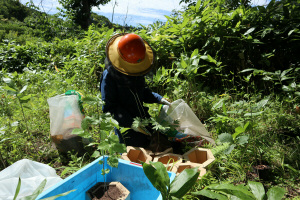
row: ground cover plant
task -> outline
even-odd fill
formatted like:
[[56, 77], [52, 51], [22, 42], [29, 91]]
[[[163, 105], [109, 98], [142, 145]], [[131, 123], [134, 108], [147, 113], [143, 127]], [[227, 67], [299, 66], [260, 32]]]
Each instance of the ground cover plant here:
[[[265, 197], [261, 196], [257, 199], [263, 199], [276, 188], [281, 188], [285, 199], [300, 199], [300, 161], [299, 157], [300, 153], [300, 83], [299, 50], [300, 2], [288, 0], [272, 1], [266, 6], [248, 7], [240, 4], [236, 7], [226, 6], [223, 0], [199, 0], [185, 10], [167, 17], [167, 23], [159, 22], [133, 30], [147, 40], [156, 52], [157, 58], [154, 71], [145, 78], [151, 89], [173, 100], [184, 99], [212, 134], [216, 142], [216, 146], [205, 146], [212, 149], [216, 159], [208, 168], [207, 172], [182, 199], [200, 199], [209, 198], [208, 193], [220, 194], [224, 198], [237, 197], [235, 191], [242, 190], [249, 196], [257, 198], [252, 189], [255, 185], [266, 193]], [[111, 27], [90, 25], [87, 31], [80, 30], [78, 36], [76, 31], [71, 35], [43, 37], [43, 27], [33, 30], [22, 22], [22, 26], [14, 30], [14, 34], [6, 30], [9, 25], [2, 25], [6, 31], [1, 31], [0, 60], [0, 170], [21, 159], [27, 158], [48, 164], [57, 169], [57, 173], [65, 177], [92, 161], [96, 157], [100, 156], [102, 147], [82, 156], [72, 154], [68, 160], [60, 156], [58, 152], [51, 147], [49, 112], [47, 99], [72, 89], [79, 91], [87, 97], [84, 106], [87, 126], [83, 127], [89, 132], [85, 136], [100, 144], [100, 136], [109, 133], [105, 126], [101, 128], [93, 120], [104, 122], [111, 118], [103, 116], [100, 104], [99, 79], [104, 68], [105, 44], [111, 36], [123, 30]], [[158, 106], [151, 104], [150, 109], [152, 116], [158, 115]], [[68, 22], [63, 25], [68, 30]]]

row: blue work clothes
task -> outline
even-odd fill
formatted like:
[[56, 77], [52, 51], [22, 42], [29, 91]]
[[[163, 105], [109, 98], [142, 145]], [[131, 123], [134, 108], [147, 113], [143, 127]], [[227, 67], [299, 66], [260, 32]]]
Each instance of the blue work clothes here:
[[145, 118], [149, 118], [148, 108], [143, 105], [143, 103], [158, 103], [162, 100], [162, 96], [156, 93], [151, 91], [147, 86], [145, 82], [145, 78], [142, 76], [129, 76], [122, 74], [116, 70], [110, 65], [103, 73], [100, 80], [100, 88], [102, 99], [105, 103], [103, 107], [103, 112], [110, 112], [114, 118], [114, 119], [118, 121], [119, 125], [123, 127], [131, 127], [135, 117]]

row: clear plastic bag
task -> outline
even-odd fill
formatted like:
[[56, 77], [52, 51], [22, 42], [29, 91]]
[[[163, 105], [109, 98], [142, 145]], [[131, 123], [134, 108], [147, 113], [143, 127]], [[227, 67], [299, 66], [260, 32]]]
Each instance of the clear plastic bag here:
[[35, 191], [44, 179], [48, 180], [47, 181], [45, 186], [44, 191], [48, 189], [62, 180], [56, 173], [55, 169], [45, 164], [40, 163], [26, 159], [18, 161], [0, 172], [0, 199], [7, 200], [12, 200], [15, 194], [18, 182], [20, 176], [21, 181], [21, 185], [18, 197], [17, 199], [30, 195]]
[[175, 120], [179, 121], [179, 127], [176, 128], [178, 132], [183, 133], [186, 135], [196, 136], [200, 136], [212, 144], [215, 144], [214, 140], [212, 139], [211, 134], [207, 131], [205, 127], [197, 117], [189, 106], [181, 99], [171, 102], [171, 106], [166, 105], [162, 106], [158, 119], [159, 119], [159, 122], [163, 123], [164, 121], [172, 124]]
[[50, 128], [51, 138], [55, 145], [58, 150], [65, 153], [72, 150], [76, 150], [78, 152], [83, 151], [82, 138], [76, 135], [72, 135], [72, 130], [76, 128], [81, 128], [81, 122], [85, 116], [81, 113], [78, 102], [80, 98], [76, 95], [58, 95], [48, 99], [49, 110], [50, 114]]

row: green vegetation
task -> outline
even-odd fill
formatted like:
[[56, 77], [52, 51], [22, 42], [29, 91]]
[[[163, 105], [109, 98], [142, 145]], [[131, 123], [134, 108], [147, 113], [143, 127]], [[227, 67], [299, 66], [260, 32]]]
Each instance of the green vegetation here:
[[60, 4], [64, 7], [65, 11], [65, 12], [76, 24], [82, 26], [80, 27], [86, 30], [89, 26], [90, 25], [91, 11], [93, 6], [97, 6], [106, 4], [111, 0], [59, 0]]
[[[115, 138], [107, 139], [104, 145], [100, 145], [100, 136], [111, 132], [111, 118], [102, 114], [100, 103], [93, 103], [95, 99], [100, 99], [99, 80], [104, 67], [105, 45], [111, 36], [122, 31], [135, 32], [147, 40], [156, 52], [157, 58], [154, 72], [146, 77], [151, 89], [173, 100], [184, 99], [213, 135], [217, 146], [205, 146], [212, 149], [216, 159], [208, 168], [208, 173], [198, 181], [182, 199], [204, 199], [202, 195], [210, 193], [219, 194], [226, 198], [235, 198], [240, 189], [253, 199], [257, 197], [252, 188], [257, 182], [262, 184], [254, 186], [267, 193], [264, 198], [277, 188], [282, 188], [285, 199], [299, 199], [300, 193], [300, 158], [300, 110], [300, 66], [299, 51], [300, 1], [288, 0], [272, 1], [265, 7], [261, 6], [251, 7], [241, 4], [234, 6], [227, 5], [225, 0], [200, 0], [192, 3], [185, 11], [173, 13], [165, 23], [159, 22], [129, 30], [111, 23], [107, 19], [92, 15], [93, 24], [85, 31], [69, 20], [63, 20], [54, 15], [50, 15], [24, 7], [24, 15], [20, 19], [12, 14], [6, 15], [4, 6], [0, 6], [0, 123], [0, 170], [21, 159], [27, 158], [48, 164], [56, 168], [59, 174], [64, 171], [63, 176], [69, 175], [66, 168], [78, 169], [100, 155], [101, 151], [119, 147], [113, 147]], [[51, 146], [50, 135], [48, 98], [64, 93], [71, 89], [79, 91], [88, 97], [84, 106], [86, 117], [85, 137], [94, 140], [99, 150], [81, 157], [73, 154], [70, 162], [66, 162]], [[153, 116], [158, 114], [158, 105], [150, 105], [150, 111]], [[7, 3], [12, 1], [1, 1], [1, 5], [16, 5]], [[103, 126], [98, 128], [103, 121]]]
[[[21, 199], [31, 200], [35, 200], [38, 196], [38, 195], [42, 193], [44, 189], [47, 182], [47, 179], [44, 179], [41, 183], [31, 195], [24, 197]], [[44, 200], [53, 200], [59, 197], [68, 195], [70, 193], [76, 190], [73, 190], [60, 194], [50, 197], [42, 199]], [[21, 186], [22, 183], [20, 177], [18, 183], [13, 200], [16, 200], [18, 196]]]
[[178, 176], [176, 176], [174, 180], [170, 183], [170, 179], [168, 175], [167, 170], [164, 165], [160, 162], [158, 162], [154, 163], [150, 161], [150, 164], [144, 163], [143, 164], [143, 169], [145, 174], [155, 188], [159, 191], [160, 191], [162, 196], [163, 200], [171, 200], [176, 198], [180, 199], [190, 190], [197, 180], [199, 176], [200, 173], [197, 168], [183, 170]]

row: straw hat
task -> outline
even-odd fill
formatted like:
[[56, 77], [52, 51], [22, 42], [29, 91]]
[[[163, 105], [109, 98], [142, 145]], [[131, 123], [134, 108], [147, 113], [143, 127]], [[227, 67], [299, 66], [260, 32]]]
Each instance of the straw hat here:
[[152, 49], [148, 43], [138, 35], [131, 33], [122, 33], [114, 36], [107, 42], [106, 47], [106, 53], [107, 57], [112, 64], [113, 67], [120, 72], [126, 75], [135, 76], [139, 76], [143, 75], [147, 73], [152, 69], [152, 65], [154, 60], [154, 53]]

